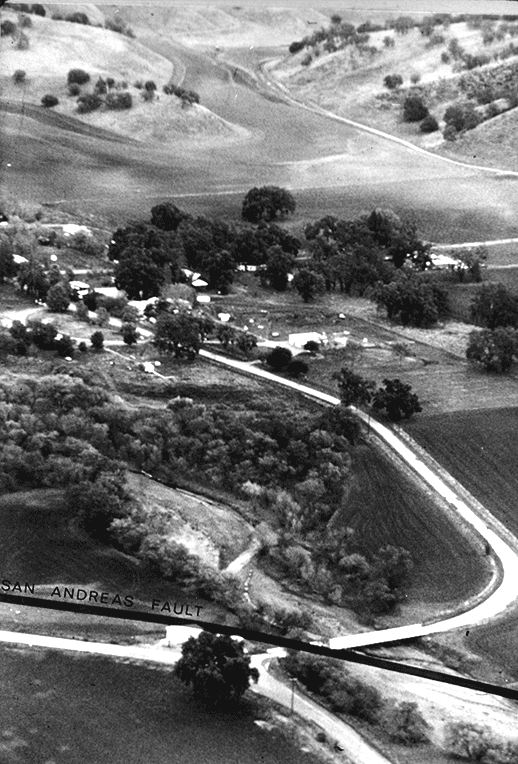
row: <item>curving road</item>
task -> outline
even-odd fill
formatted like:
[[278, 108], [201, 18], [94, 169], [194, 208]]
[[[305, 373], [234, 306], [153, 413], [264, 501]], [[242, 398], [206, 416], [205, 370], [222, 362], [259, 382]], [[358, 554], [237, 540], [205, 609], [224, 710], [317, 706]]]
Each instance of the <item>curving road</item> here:
[[[182, 655], [180, 651], [153, 645], [145, 646], [128, 646], [53, 637], [16, 632], [0, 631], [0, 642], [91, 654], [170, 665], [174, 665]], [[392, 764], [371, 746], [353, 729], [317, 704], [295, 692], [294, 710], [296, 714], [317, 724], [331, 737], [335, 739], [356, 764]], [[252, 656], [251, 665], [259, 670], [260, 676], [258, 684], [251, 687], [254, 691], [269, 698], [290, 709], [292, 702], [292, 690], [269, 674], [267, 669], [272, 656], [266, 653]]]
[[[490, 547], [497, 562], [493, 578], [477, 598], [477, 604], [467, 603], [467, 609], [462, 613], [426, 623], [416, 623], [398, 627], [333, 638], [329, 643], [330, 647], [337, 649], [355, 648], [398, 641], [477, 625], [488, 621], [516, 603], [518, 599], [516, 584], [518, 577], [518, 543], [502, 523], [487, 513], [484, 519], [471, 508], [447, 483], [441, 476], [449, 477], [443, 468], [432, 469], [417, 455], [419, 451], [408, 434], [404, 433], [404, 440], [392, 430], [358, 409], [353, 409], [358, 417], [406, 463], [433, 492], [447, 502], [463, 522], [471, 526]], [[280, 377], [249, 363], [226, 357], [201, 349], [200, 357], [238, 372], [289, 388], [326, 404], [339, 405], [340, 399], [292, 380]], [[4, 314], [4, 318], [23, 320], [38, 309], [29, 308]], [[250, 548], [231, 564], [240, 568], [253, 557], [254, 549]], [[153, 334], [148, 328], [138, 327], [142, 337], [148, 338]], [[114, 327], [120, 328], [121, 320], [112, 318], [110, 322]], [[163, 379], [168, 379], [153, 368], [152, 373]], [[75, 311], [75, 306], [71, 304], [70, 309]], [[428, 456], [428, 461], [433, 465], [433, 461]], [[118, 355], [116, 351], [108, 351]]]
[[[490, 545], [501, 568], [501, 579], [495, 589], [493, 581], [486, 589], [487, 596], [480, 603], [460, 614], [425, 624], [417, 623], [389, 629], [334, 638], [329, 643], [332, 648], [343, 649], [384, 643], [433, 634], [476, 625], [487, 621], [502, 613], [518, 600], [516, 585], [518, 577], [518, 561], [517, 544], [503, 525], [493, 517], [490, 523], [484, 520], [461, 498], [449, 487], [439, 474], [429, 467], [408, 445], [411, 439], [406, 435], [406, 444], [395, 432], [358, 409], [354, 409], [357, 416], [405, 462], [434, 492], [448, 503], [462, 520], [469, 525]], [[199, 354], [211, 362], [219, 363], [238, 371], [290, 388], [311, 398], [333, 405], [341, 403], [338, 398], [290, 380], [284, 379], [247, 363], [223, 357], [202, 349]]]
[[327, 213], [348, 218], [379, 205], [413, 213], [424, 236], [435, 241], [517, 237], [518, 233], [515, 211], [518, 207], [518, 179], [502, 174], [496, 175], [424, 152], [328, 114], [293, 103], [288, 104], [243, 82], [235, 68], [213, 60], [199, 51], [192, 51], [164, 36], [151, 34], [139, 40], [170, 60], [182, 74], [184, 86], [199, 91], [202, 104], [223, 119], [248, 131], [249, 140], [203, 142], [196, 137], [164, 146], [121, 139], [82, 122], [32, 106], [21, 110], [4, 104], [0, 124], [4, 161], [2, 183], [6, 190], [46, 202], [66, 199], [70, 204], [81, 203], [82, 211], [121, 216], [148, 215], [150, 206], [163, 198], [183, 200], [192, 211], [207, 214], [228, 214], [236, 217], [244, 193], [253, 185], [275, 184], [295, 190], [300, 217], [319, 217]]

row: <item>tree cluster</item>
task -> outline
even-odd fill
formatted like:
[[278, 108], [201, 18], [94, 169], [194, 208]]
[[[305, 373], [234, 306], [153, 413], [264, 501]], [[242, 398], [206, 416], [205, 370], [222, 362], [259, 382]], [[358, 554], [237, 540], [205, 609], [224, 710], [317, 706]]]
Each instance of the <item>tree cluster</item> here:
[[362, 24], [356, 28], [353, 24], [343, 21], [339, 15], [335, 14], [331, 19], [331, 24], [327, 29], [321, 28], [317, 30], [311, 35], [305, 37], [301, 40], [292, 42], [289, 47], [289, 52], [293, 55], [301, 51], [305, 48], [311, 48], [315, 55], [319, 54], [321, 49], [328, 53], [332, 53], [350, 46], [354, 46], [361, 50], [366, 48], [369, 40], [369, 33], [383, 29], [381, 25], [376, 25], [369, 21]]
[[407, 746], [417, 745], [428, 741], [429, 726], [420, 712], [416, 703], [401, 702], [400, 703], [385, 702], [377, 689], [351, 676], [341, 661], [289, 650], [287, 657], [281, 660], [282, 668], [304, 685], [308, 691], [317, 695], [336, 713], [354, 716], [371, 724], [382, 726], [394, 741]]
[[472, 331], [469, 336], [466, 358], [476, 366], [484, 368], [488, 372], [504, 373], [510, 370], [518, 355], [518, 329], [500, 326], [494, 329], [484, 329], [480, 331]]
[[448, 316], [449, 310], [447, 294], [439, 284], [428, 281], [411, 271], [401, 269], [391, 283], [379, 285], [373, 297], [379, 308], [385, 308], [388, 319], [397, 321], [402, 324], [425, 328], [432, 326], [440, 319]]
[[342, 663], [337, 660], [324, 658], [301, 652], [289, 651], [288, 657], [281, 659], [281, 666], [292, 676], [297, 678], [306, 688], [310, 692], [319, 696], [327, 702], [333, 712], [351, 715], [370, 723], [375, 724], [379, 722], [383, 706], [383, 701], [379, 691], [363, 682], [352, 677], [343, 667]]
[[[414, 223], [404, 221], [391, 210], [377, 208], [369, 215], [363, 215], [356, 220], [346, 221], [330, 215], [306, 226], [305, 233], [309, 251], [312, 257], [308, 267], [323, 277], [327, 292], [337, 289], [348, 294], [357, 294], [361, 296], [379, 284], [387, 284], [394, 278], [395, 272], [406, 262], [410, 262], [416, 267], [424, 269], [429, 261], [429, 245], [425, 244], [418, 238]], [[300, 285], [304, 290], [309, 281], [311, 287], [310, 298], [321, 289], [321, 285], [305, 273]]]
[[388, 419], [394, 422], [410, 418], [414, 413], [419, 413], [422, 409], [417, 395], [413, 393], [410, 385], [402, 382], [398, 379], [383, 379], [383, 386], [375, 390], [375, 381], [367, 380], [347, 367], [343, 367], [339, 372], [335, 372], [333, 377], [337, 382], [340, 393], [341, 405], [345, 407], [352, 406], [361, 407], [371, 405], [373, 411], [384, 412]]
[[446, 740], [446, 750], [455, 757], [484, 764], [512, 764], [518, 755], [518, 746], [515, 741], [504, 740], [499, 738], [486, 726], [480, 726], [470, 722], [452, 722], [447, 725]]

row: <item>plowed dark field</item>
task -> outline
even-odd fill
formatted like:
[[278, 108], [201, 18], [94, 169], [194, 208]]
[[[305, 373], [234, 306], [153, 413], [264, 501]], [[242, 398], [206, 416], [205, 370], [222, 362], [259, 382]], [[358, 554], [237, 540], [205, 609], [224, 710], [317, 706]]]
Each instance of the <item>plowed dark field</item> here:
[[483, 550], [471, 546], [431, 498], [427, 497], [402, 471], [372, 448], [358, 447], [354, 465], [355, 484], [337, 523], [352, 527], [356, 531], [351, 544], [361, 553], [370, 553], [387, 544], [399, 545], [409, 550], [414, 560], [413, 581], [408, 591], [410, 601], [436, 603], [461, 600], [477, 592], [484, 586], [486, 572], [483, 559]]
[[462, 411], [417, 418], [405, 426], [409, 433], [489, 510], [514, 533], [518, 536], [518, 407], [473, 411]]
[[[503, 408], [499, 409], [460, 412], [419, 418], [405, 426], [410, 434], [514, 534], [518, 536], [518, 408]], [[489, 625], [470, 630], [467, 640], [469, 647], [498, 661], [505, 671], [518, 678], [518, 617], [515, 613]]]

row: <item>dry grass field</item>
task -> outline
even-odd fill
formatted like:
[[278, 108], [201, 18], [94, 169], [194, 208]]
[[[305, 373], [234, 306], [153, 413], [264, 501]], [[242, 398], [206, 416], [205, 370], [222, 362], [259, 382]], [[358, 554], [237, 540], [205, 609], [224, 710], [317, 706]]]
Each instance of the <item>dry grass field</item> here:
[[0, 759], [7, 764], [32, 764], [37, 761], [76, 764], [97, 764], [103, 760], [112, 764], [141, 764], [145, 761], [155, 764], [196, 764], [203, 762], [218, 764], [299, 764], [302, 758], [308, 764], [318, 764], [320, 759], [311, 753], [302, 753], [295, 742], [276, 728], [272, 731], [256, 724], [256, 720], [271, 718], [258, 698], [246, 696], [237, 709], [209, 711], [198, 705], [190, 693], [171, 676], [171, 668], [76, 654], [63, 654], [55, 651], [1, 646], [0, 676], [4, 701], [0, 709]]

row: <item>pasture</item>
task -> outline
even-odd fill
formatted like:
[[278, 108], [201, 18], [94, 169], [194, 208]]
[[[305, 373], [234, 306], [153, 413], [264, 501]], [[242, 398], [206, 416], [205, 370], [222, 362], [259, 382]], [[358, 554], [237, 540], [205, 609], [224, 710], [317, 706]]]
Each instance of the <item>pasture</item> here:
[[[71, 764], [97, 764], [103, 760], [112, 764], [141, 764], [144, 760], [157, 764], [194, 764], [202, 761], [217, 764], [300, 764], [301, 752], [292, 741], [278, 731], [269, 731], [253, 722], [265, 718], [257, 698], [245, 696], [237, 709], [206, 710], [194, 701], [190, 693], [172, 677], [170, 668], [127, 662], [81, 654], [1, 646], [0, 674], [4, 700], [0, 709], [0, 758], [6, 762], [65, 761]], [[306, 764], [318, 764], [319, 758], [306, 752], [303, 759]]]

